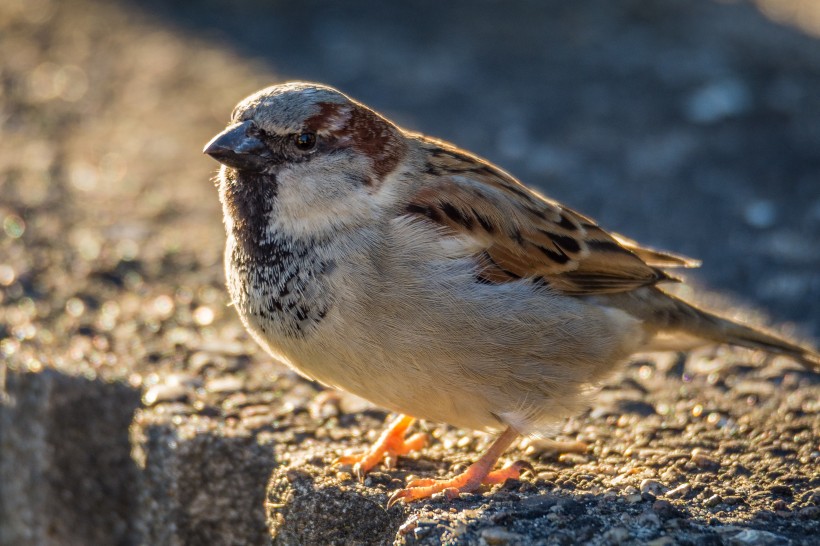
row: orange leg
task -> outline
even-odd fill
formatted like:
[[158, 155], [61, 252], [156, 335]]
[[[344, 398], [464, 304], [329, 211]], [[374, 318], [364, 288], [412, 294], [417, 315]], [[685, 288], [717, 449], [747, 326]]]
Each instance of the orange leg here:
[[402, 415], [394, 421], [375, 443], [368, 452], [358, 455], [343, 456], [336, 460], [334, 464], [353, 464], [353, 472], [359, 480], [363, 480], [364, 476], [383, 459], [388, 468], [395, 467], [397, 456], [407, 454], [408, 452], [421, 449], [427, 442], [426, 434], [418, 433], [405, 439], [405, 434], [409, 426], [414, 422], [415, 418]]
[[455, 498], [459, 493], [477, 490], [483, 484], [495, 484], [502, 483], [511, 478], [518, 478], [524, 469], [532, 471], [531, 465], [524, 461], [518, 461], [496, 471], [491, 471], [499, 458], [518, 436], [518, 432], [509, 426], [496, 440], [478, 461], [474, 463], [463, 473], [450, 479], [439, 480], [431, 479], [419, 479], [411, 481], [406, 488], [396, 491], [390, 498], [388, 502], [388, 508], [400, 501], [406, 503], [429, 497], [436, 493], [443, 491], [448, 499]]

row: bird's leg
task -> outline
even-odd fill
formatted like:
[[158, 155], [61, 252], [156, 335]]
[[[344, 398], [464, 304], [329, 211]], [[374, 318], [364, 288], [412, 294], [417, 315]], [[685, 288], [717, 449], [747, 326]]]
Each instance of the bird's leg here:
[[375, 466], [383, 459], [388, 468], [395, 466], [396, 460], [399, 455], [404, 455], [412, 451], [421, 449], [427, 443], [427, 436], [422, 433], [417, 433], [405, 439], [405, 432], [415, 419], [409, 416], [401, 415], [385, 430], [379, 438], [367, 452], [361, 455], [353, 455], [343, 456], [336, 460], [334, 464], [353, 464], [353, 473], [361, 480]]
[[399, 501], [406, 503], [429, 497], [436, 493], [443, 491], [449, 499], [455, 498], [459, 493], [474, 491], [483, 484], [495, 484], [502, 483], [511, 478], [518, 478], [524, 469], [532, 471], [531, 465], [524, 461], [518, 461], [496, 471], [491, 471], [498, 459], [520, 434], [510, 426], [501, 434], [484, 454], [463, 473], [450, 479], [439, 480], [431, 479], [419, 479], [411, 481], [406, 488], [396, 491], [390, 498], [388, 502], [388, 508]]

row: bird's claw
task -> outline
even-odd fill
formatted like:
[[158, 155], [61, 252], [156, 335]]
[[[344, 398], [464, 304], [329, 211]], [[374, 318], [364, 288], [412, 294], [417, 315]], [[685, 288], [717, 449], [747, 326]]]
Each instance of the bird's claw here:
[[403, 415], [392, 424], [366, 453], [359, 455], [348, 455], [339, 457], [334, 461], [334, 465], [353, 465], [351, 471], [359, 481], [363, 481], [367, 473], [382, 460], [387, 468], [394, 468], [399, 456], [420, 449], [427, 444], [427, 436], [422, 433], [417, 433], [405, 438], [404, 434], [414, 419]]
[[401, 501], [406, 504], [413, 501], [428, 498], [439, 492], [443, 493], [447, 500], [453, 500], [463, 493], [475, 491], [482, 485], [491, 485], [502, 484], [509, 479], [518, 479], [524, 472], [535, 473], [534, 467], [527, 461], [519, 460], [501, 469], [490, 472], [476, 465], [472, 465], [465, 472], [450, 479], [441, 480], [426, 478], [418, 478], [410, 481], [405, 488], [395, 491], [388, 500], [387, 509]]

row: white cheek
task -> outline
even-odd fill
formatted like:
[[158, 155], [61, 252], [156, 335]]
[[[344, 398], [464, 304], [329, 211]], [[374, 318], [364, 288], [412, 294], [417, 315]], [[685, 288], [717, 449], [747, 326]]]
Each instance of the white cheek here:
[[298, 168], [282, 170], [277, 177], [279, 188], [275, 210], [272, 219], [275, 228], [297, 236], [314, 236], [336, 230], [346, 226], [357, 225], [372, 219], [377, 210], [364, 184], [343, 177], [329, 168]]

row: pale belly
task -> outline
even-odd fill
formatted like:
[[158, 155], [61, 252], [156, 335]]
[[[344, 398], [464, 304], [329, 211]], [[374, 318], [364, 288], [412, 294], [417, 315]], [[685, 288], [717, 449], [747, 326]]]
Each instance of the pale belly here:
[[362, 270], [361, 261], [328, 265], [320, 258], [296, 266], [284, 262], [250, 270], [231, 260], [229, 245], [227, 259], [228, 285], [234, 304], [250, 333], [270, 354], [302, 374], [328, 386], [350, 392], [388, 410], [471, 429], [492, 430], [511, 425], [524, 434], [539, 435], [549, 425], [580, 410], [590, 384], [636, 348], [621, 341], [640, 338], [638, 322], [624, 314], [575, 299], [534, 292], [531, 283], [491, 286], [475, 284], [472, 276], [457, 268], [440, 282], [423, 271], [390, 273], [388, 282], [374, 270]]

